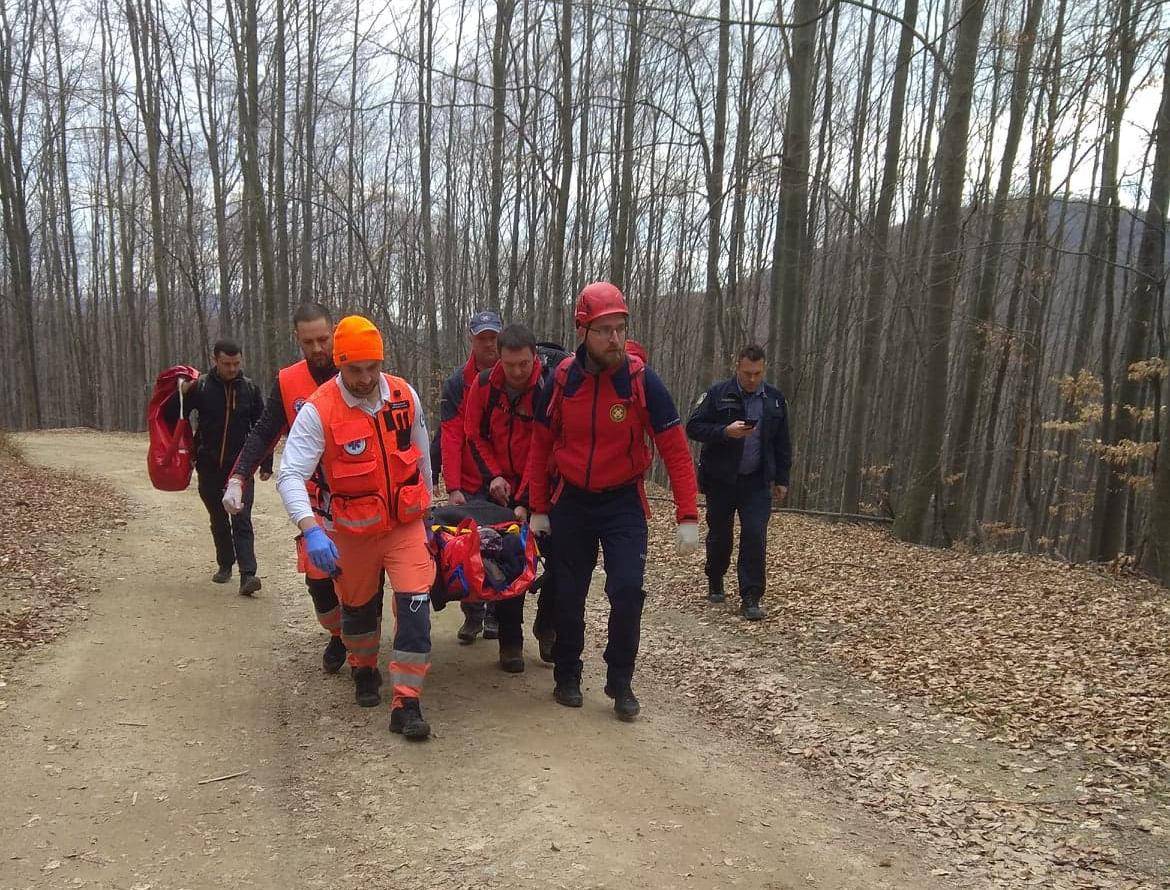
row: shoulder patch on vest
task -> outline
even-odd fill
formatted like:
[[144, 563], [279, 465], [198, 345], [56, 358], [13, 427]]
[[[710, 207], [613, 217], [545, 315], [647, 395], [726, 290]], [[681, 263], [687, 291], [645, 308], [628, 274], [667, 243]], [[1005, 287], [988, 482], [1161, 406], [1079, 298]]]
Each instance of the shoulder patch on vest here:
[[293, 404], [294, 412], [299, 412], [306, 403], [306, 399], [302, 398], [297, 398]]
[[621, 423], [625, 421], [628, 412], [626, 405], [620, 403], [612, 405], [609, 411], [609, 418], [615, 423]]
[[347, 443], [343, 446], [344, 450], [351, 456], [359, 456], [367, 449], [367, 443], [365, 439], [358, 439]]

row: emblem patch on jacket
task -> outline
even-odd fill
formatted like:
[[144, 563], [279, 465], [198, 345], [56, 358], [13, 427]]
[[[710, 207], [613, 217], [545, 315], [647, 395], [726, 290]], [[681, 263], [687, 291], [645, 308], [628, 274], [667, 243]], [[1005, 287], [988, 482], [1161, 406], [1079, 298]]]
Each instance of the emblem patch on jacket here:
[[343, 447], [346, 452], [347, 453], [352, 456], [357, 456], [362, 454], [366, 450], [367, 444], [366, 439], [359, 439], [346, 443]]
[[293, 408], [294, 406], [294, 412], [299, 412], [306, 402], [306, 400], [302, 398], [299, 398], [294, 401]]
[[609, 411], [609, 418], [615, 423], [623, 423], [627, 416], [627, 407], [623, 404], [614, 404]]

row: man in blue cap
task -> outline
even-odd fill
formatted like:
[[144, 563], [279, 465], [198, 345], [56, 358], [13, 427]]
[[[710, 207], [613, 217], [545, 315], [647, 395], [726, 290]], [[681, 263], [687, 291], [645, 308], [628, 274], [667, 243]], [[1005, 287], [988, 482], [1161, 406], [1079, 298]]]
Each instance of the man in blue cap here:
[[[470, 355], [465, 364], [455, 370], [444, 384], [440, 405], [440, 431], [442, 472], [451, 505], [461, 506], [471, 499], [486, 499], [490, 478], [478, 464], [469, 446], [465, 432], [464, 411], [466, 393], [481, 372], [491, 369], [499, 359], [498, 336], [504, 326], [498, 311], [483, 308], [472, 315], [469, 324]], [[471, 644], [482, 632], [485, 639], [497, 639], [498, 627], [493, 608], [479, 604], [461, 606], [466, 619], [457, 634], [460, 643]]]

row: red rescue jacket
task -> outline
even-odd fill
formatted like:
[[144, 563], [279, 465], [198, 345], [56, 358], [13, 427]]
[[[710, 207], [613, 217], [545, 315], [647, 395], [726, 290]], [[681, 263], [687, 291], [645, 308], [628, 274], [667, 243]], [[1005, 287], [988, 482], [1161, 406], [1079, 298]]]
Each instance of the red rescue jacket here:
[[464, 366], [456, 370], [444, 384], [440, 405], [440, 430], [442, 475], [448, 492], [459, 490], [470, 496], [479, 493], [489, 480], [484, 480], [471, 452], [465, 433], [465, 408], [467, 392], [479, 373], [474, 360], [474, 356], [470, 356]]
[[697, 489], [694, 467], [678, 413], [663, 383], [641, 359], [630, 354], [615, 368], [595, 373], [586, 370], [584, 347], [560, 364], [542, 393], [537, 408], [537, 421], [530, 447], [527, 473], [529, 501], [534, 512], [546, 513], [560, 492], [550, 491], [550, 457], [562, 482], [586, 491], [599, 492], [642, 482], [653, 460], [649, 437], [662, 455], [671, 483], [678, 521], [697, 521]]
[[497, 476], [502, 476], [512, 488], [514, 501], [525, 503], [527, 495], [527, 461], [543, 367], [537, 358], [524, 391], [513, 405], [506, 388], [503, 367], [499, 362], [492, 368], [479, 374], [466, 394], [464, 408], [464, 429], [470, 452], [482, 479], [488, 483]]

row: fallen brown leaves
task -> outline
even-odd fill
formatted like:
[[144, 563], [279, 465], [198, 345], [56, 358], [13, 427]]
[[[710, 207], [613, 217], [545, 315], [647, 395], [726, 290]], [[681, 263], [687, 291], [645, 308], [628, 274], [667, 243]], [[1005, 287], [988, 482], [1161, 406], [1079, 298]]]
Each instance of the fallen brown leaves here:
[[20, 651], [44, 643], [60, 633], [81, 606], [77, 597], [87, 586], [79, 571], [79, 557], [93, 548], [81, 541], [86, 534], [125, 525], [126, 501], [107, 486], [80, 476], [56, 472], [27, 464], [15, 450], [0, 448], [0, 478], [4, 478], [4, 493], [0, 501], [0, 649]]
[[1170, 596], [1155, 585], [1016, 554], [971, 555], [906, 545], [880, 529], [786, 515], [774, 517], [769, 536], [768, 620], [752, 625], [736, 617], [734, 567], [728, 576], [728, 607], [707, 605], [701, 555], [682, 562], [673, 553], [673, 519], [662, 509], [652, 522], [647, 586], [652, 600], [644, 632], [642, 666], [719, 727], [749, 736], [779, 755], [794, 759], [875, 814], [925, 841], [945, 862], [940, 871], [1005, 886], [1116, 887], [1170, 886], [1165, 850], [1170, 813], [1164, 802], [1170, 747]]
[[930, 698], [950, 710], [996, 728], [1001, 741], [1072, 742], [1124, 759], [1165, 760], [1170, 756], [1170, 595], [1158, 586], [1136, 579], [1117, 579], [1086, 568], [1072, 568], [1050, 560], [1016, 554], [968, 555], [904, 544], [880, 529], [843, 524], [830, 524], [787, 515], [776, 517], [770, 529], [768, 607], [772, 624], [803, 637], [864, 678], [883, 687]]

